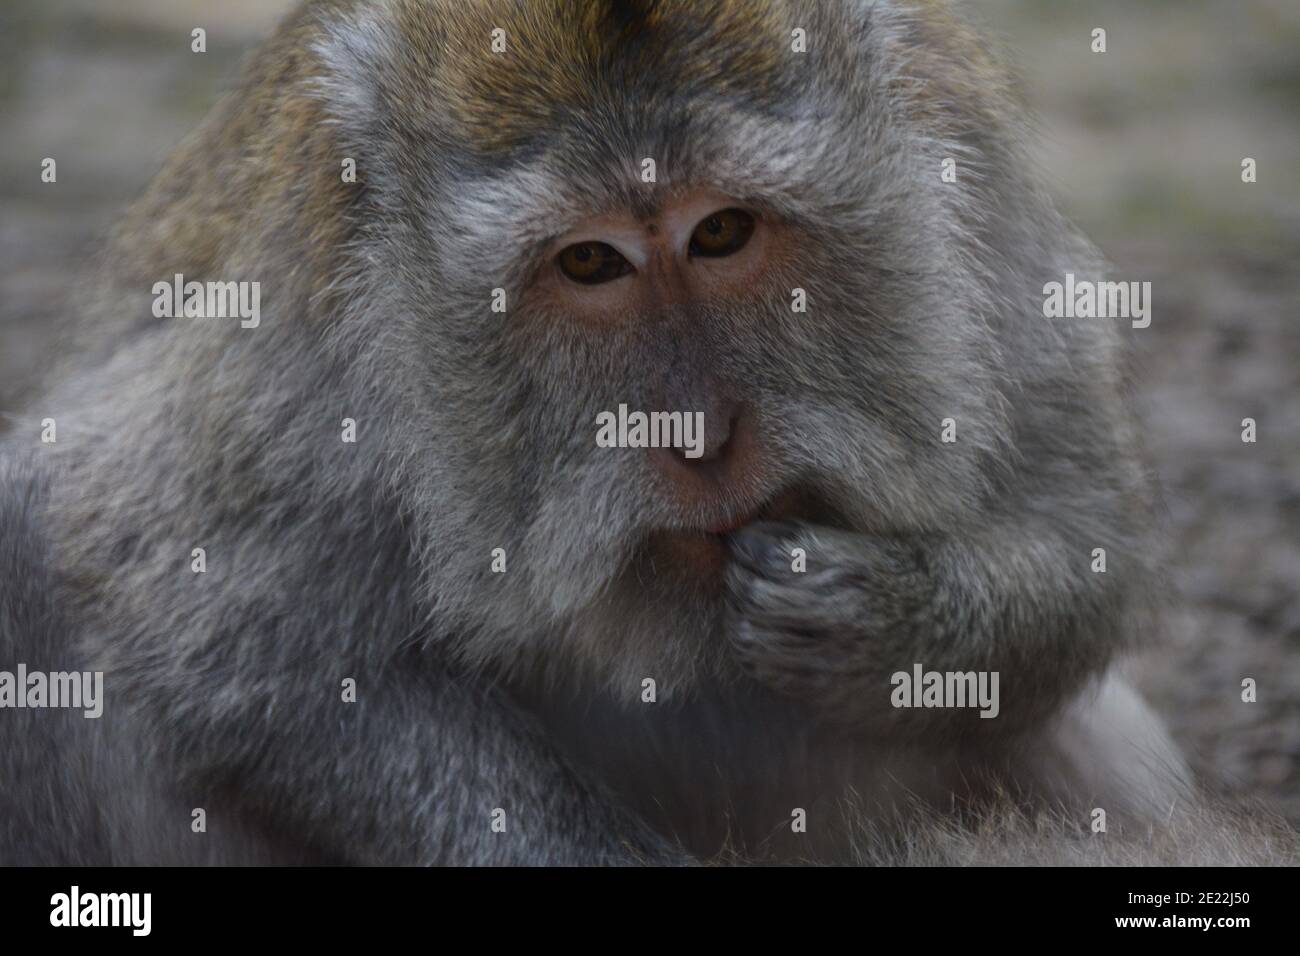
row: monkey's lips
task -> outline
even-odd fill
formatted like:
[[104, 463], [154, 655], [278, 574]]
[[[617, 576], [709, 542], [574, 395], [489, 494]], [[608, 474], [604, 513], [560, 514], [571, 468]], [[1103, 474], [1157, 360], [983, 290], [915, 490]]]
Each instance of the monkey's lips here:
[[765, 520], [762, 508], [731, 516], [700, 528], [701, 533], [713, 536], [725, 536], [757, 520]]
[[647, 543], [652, 553], [664, 559], [663, 563], [655, 562], [655, 567], [688, 576], [693, 584], [711, 589], [717, 586], [730, 559], [729, 536], [750, 524], [761, 521], [810, 519], [814, 521], [821, 512], [809, 494], [798, 489], [786, 489], [755, 506], [733, 509], [691, 527], [659, 530], [650, 534]]
[[818, 522], [825, 521], [828, 510], [811, 492], [799, 487], [790, 487], [781, 490], [754, 507], [735, 510], [699, 528], [700, 532], [708, 535], [723, 536], [731, 534], [752, 523], [762, 521], [803, 520]]

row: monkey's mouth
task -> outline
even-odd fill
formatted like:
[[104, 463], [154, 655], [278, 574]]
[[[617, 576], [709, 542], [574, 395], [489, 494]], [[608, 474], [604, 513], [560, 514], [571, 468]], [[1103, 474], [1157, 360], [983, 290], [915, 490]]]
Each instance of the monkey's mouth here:
[[695, 527], [654, 530], [647, 535], [644, 550], [653, 574], [678, 577], [696, 587], [709, 591], [717, 589], [730, 559], [729, 536], [749, 525], [765, 521], [796, 521], [835, 526], [841, 522], [834, 508], [812, 489], [801, 486], [791, 486], [781, 490], [755, 507], [738, 509]]
[[767, 515], [768, 504], [760, 508], [738, 513], [702, 527], [698, 532], [709, 536], [724, 537], [751, 523], [766, 520], [771, 520]]
[[706, 527], [700, 529], [704, 534], [725, 537], [752, 523], [767, 521], [797, 521], [815, 524], [839, 524], [840, 520], [835, 509], [811, 488], [797, 485], [784, 488], [755, 508], [735, 514]]

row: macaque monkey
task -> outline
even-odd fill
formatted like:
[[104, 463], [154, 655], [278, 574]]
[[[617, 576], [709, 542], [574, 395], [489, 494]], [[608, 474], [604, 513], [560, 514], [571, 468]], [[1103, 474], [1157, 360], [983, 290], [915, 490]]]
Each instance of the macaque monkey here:
[[[1059, 216], [1038, 184], [1006, 78], [973, 33], [940, 4], [930, 2], [322, 0], [299, 7], [249, 62], [241, 82], [172, 157], [114, 236], [74, 358], [7, 434], [0, 473], [0, 667], [104, 673], [103, 717], [53, 709], [0, 709], [0, 862], [103, 863], [613, 864], [769, 861], [849, 862], [929, 812], [976, 813], [993, 798], [1057, 813], [1086, 835], [1092, 808], [1105, 808], [1113, 831], [1170, 812], [1186, 792], [1180, 756], [1115, 664], [1149, 632], [1154, 520], [1117, 355], [1127, 322], [1043, 317], [1045, 283], [1105, 273], [1099, 255]], [[260, 319], [154, 313], [153, 287], [183, 283], [259, 283]], [[597, 421], [621, 407], [703, 421], [693, 448], [597, 443]], [[42, 419], [57, 421], [57, 441], [40, 442]]]

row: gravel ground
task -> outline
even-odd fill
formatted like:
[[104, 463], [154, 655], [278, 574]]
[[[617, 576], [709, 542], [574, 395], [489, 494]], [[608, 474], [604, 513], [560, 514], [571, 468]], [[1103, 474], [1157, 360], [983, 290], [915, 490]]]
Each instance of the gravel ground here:
[[[964, 4], [1001, 38], [1043, 132], [1042, 159], [1062, 206], [1117, 264], [1117, 278], [1152, 281], [1154, 314], [1150, 329], [1129, 332], [1151, 464], [1164, 489], [1169, 537], [1169, 613], [1162, 644], [1134, 664], [1140, 683], [1164, 714], [1207, 785], [1232, 798], [1259, 798], [1300, 823], [1300, 322], [1300, 5], [1292, 0], [1103, 0], [1075, 4], [992, 0]], [[0, 16], [0, 416], [27, 392], [77, 310], [73, 282], [97, 252], [107, 227], [229, 82], [239, 58], [286, 7], [282, 0], [8, 0]], [[189, 31], [199, 25], [209, 32], [206, 56], [189, 52]], [[1258, 161], [1258, 183], [1242, 184], [1238, 166], [1245, 155]], [[44, 156], [58, 159], [58, 185], [38, 182]], [[1089, 52], [1091, 28], [1107, 29], [1108, 52]], [[1258, 681], [1258, 703], [1239, 700], [1244, 677]], [[1239, 440], [1244, 417], [1258, 420], [1258, 442]]]

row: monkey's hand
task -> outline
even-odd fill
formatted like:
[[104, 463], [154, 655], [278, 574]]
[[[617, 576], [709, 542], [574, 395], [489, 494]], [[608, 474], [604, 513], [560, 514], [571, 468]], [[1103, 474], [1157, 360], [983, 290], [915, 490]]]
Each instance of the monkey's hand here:
[[[863, 733], [922, 734], [942, 723], [955, 734], [977, 726], [982, 734], [1032, 725], [1109, 664], [1113, 651], [1127, 640], [1132, 582], [1141, 580], [1137, 561], [1127, 561], [1122, 574], [1092, 574], [1085, 559], [1090, 540], [1054, 521], [993, 520], [976, 530], [908, 537], [882, 537], [793, 522], [757, 523], [734, 533], [728, 580], [730, 643], [745, 672], [769, 688], [807, 703], [825, 720]], [[982, 721], [966, 708], [895, 708], [893, 674], [911, 674], [918, 664], [927, 672], [998, 672], [1001, 679], [1001, 719]]]
[[731, 538], [733, 560], [728, 572], [729, 636], [733, 648], [747, 674], [782, 694], [807, 702], [825, 715], [857, 721], [889, 706], [889, 674], [899, 670], [910, 671], [924, 625], [931, 583], [925, 570], [921, 549], [904, 539], [881, 538], [794, 522], [761, 522], [737, 531]]

